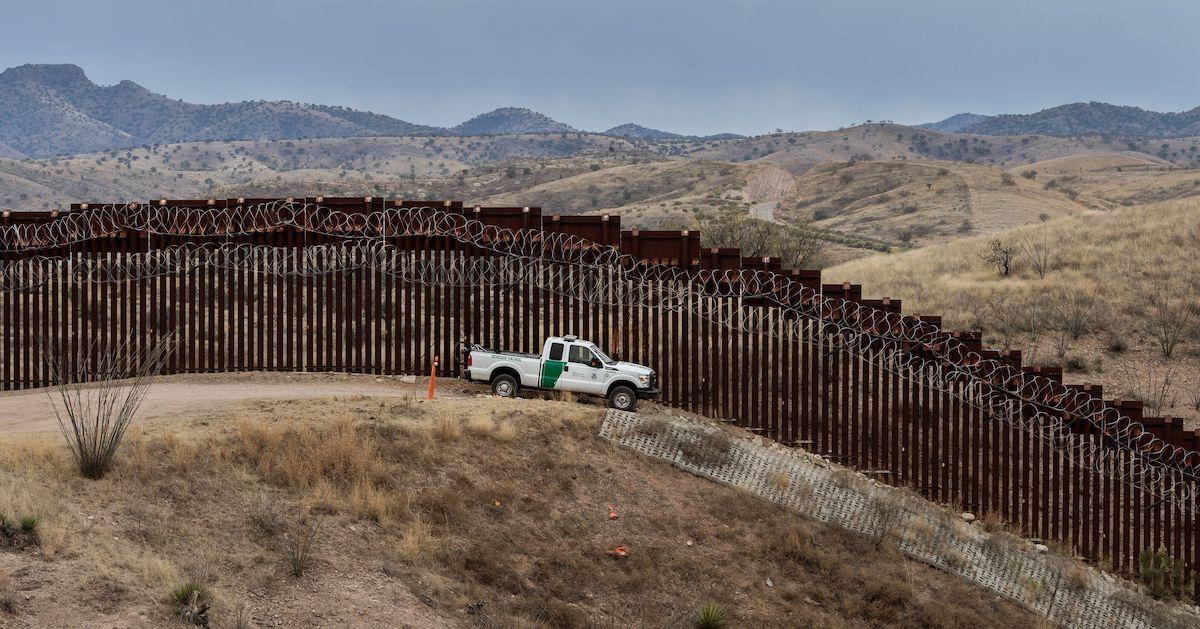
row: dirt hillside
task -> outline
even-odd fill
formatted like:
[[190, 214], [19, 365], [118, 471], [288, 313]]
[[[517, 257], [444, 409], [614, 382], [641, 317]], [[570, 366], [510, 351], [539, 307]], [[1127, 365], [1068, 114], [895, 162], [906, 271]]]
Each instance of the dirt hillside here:
[[[12, 627], [122, 626], [181, 626], [173, 589], [202, 589], [214, 627], [312, 626], [687, 627], [700, 605], [714, 602], [729, 614], [731, 626], [921, 627], [1028, 626], [1034, 620], [1012, 605], [864, 539], [825, 528], [774, 506], [607, 444], [596, 436], [603, 408], [572, 402], [451, 396], [428, 403], [403, 396], [288, 399], [284, 397], [188, 408], [167, 421], [148, 422], [128, 436], [111, 473], [101, 481], [84, 481], [72, 471], [58, 434], [7, 435], [0, 447], [0, 508], [10, 520], [36, 515], [36, 536], [16, 536], [0, 553], [1, 625]], [[311, 557], [297, 570], [292, 555], [309, 538]], [[609, 556], [619, 546], [627, 555]]]

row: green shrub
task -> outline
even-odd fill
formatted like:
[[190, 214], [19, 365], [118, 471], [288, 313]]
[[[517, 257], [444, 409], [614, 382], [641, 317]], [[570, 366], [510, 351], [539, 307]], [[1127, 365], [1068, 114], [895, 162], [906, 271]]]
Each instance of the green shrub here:
[[721, 606], [715, 603], [705, 603], [698, 608], [695, 615], [693, 625], [697, 629], [722, 629], [728, 625], [728, 614]]
[[1157, 551], [1146, 549], [1139, 558], [1139, 579], [1148, 589], [1150, 595], [1155, 599], [1168, 601], [1187, 598], [1194, 589], [1195, 572], [1186, 569], [1184, 560], [1173, 557], [1162, 547]]
[[181, 611], [196, 602], [207, 601], [210, 596], [208, 590], [204, 586], [193, 581], [187, 581], [171, 590], [170, 597], [176, 607], [177, 611]]
[[21, 530], [27, 533], [32, 533], [36, 531], [39, 525], [40, 521], [38, 517], [33, 515], [25, 515], [20, 517], [18, 522]]
[[205, 627], [209, 626], [209, 618], [208, 614], [212, 603], [210, 592], [202, 585], [194, 581], [189, 580], [173, 589], [170, 594], [178, 618], [184, 623], [197, 625]]

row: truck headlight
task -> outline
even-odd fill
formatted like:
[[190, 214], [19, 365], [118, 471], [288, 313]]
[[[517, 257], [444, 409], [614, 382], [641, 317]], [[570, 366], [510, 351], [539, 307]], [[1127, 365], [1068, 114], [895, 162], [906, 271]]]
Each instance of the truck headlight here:
[[650, 377], [647, 375], [643, 375], [639, 376], [639, 378], [640, 383], [644, 386], [648, 386], [648, 385], [650, 381]]

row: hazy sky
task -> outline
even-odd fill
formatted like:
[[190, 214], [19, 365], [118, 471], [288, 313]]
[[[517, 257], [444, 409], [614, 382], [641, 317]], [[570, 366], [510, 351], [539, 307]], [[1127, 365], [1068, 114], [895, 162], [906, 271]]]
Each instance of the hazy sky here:
[[128, 78], [154, 91], [193, 102], [284, 99], [343, 105], [384, 113], [417, 123], [451, 125], [498, 106], [528, 106], [581, 129], [600, 130], [629, 121], [685, 133], [825, 129], [874, 118], [914, 123], [939, 119], [956, 112], [1023, 113], [1067, 102], [1097, 100], [1177, 112], [1200, 104], [1200, 2], [1181, 0], [889, 0], [885, 1], [655, 0], [474, 0], [287, 0], [112, 0], [108, 1], [0, 0], [0, 66], [67, 62], [81, 65], [93, 80], [107, 85]]

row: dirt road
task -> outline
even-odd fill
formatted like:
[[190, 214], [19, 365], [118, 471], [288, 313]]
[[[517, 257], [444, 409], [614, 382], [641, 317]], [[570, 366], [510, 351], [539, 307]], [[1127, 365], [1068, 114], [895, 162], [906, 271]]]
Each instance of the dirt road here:
[[[405, 383], [401, 377], [378, 377], [370, 375], [286, 373], [239, 373], [168, 376], [160, 379], [151, 386], [138, 414], [138, 421], [154, 422], [169, 421], [182, 415], [187, 411], [215, 409], [239, 404], [248, 400], [265, 399], [277, 400], [357, 396], [382, 397], [425, 396], [429, 381], [422, 377], [414, 383]], [[0, 434], [30, 433], [59, 430], [50, 398], [45, 389], [0, 394]], [[458, 379], [438, 379], [436, 396], [459, 397], [469, 392], [482, 393], [486, 388], [475, 389]]]
[[774, 211], [780, 201], [775, 200], [758, 203], [754, 205], [750, 208], [750, 213], [752, 217], [769, 222], [778, 222], [774, 216]]

